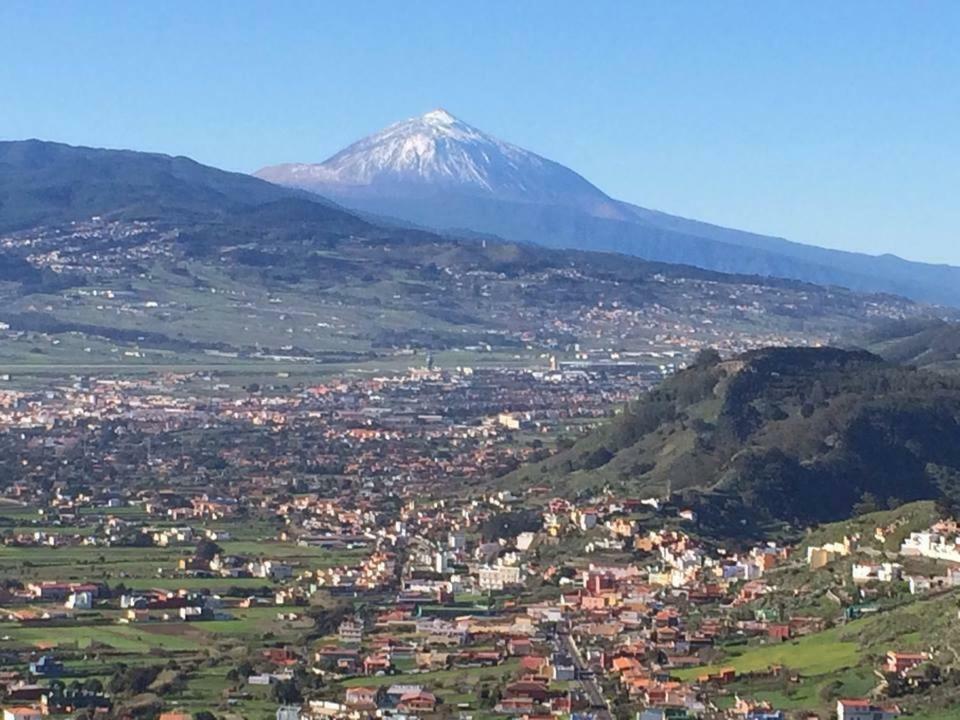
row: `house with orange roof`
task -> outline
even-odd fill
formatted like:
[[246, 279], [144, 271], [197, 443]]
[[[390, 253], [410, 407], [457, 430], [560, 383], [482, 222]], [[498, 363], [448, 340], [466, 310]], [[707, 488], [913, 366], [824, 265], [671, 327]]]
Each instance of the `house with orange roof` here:
[[724, 685], [733, 682], [736, 678], [736, 670], [731, 667], [721, 668], [717, 673], [704, 674], [697, 677], [697, 682], [701, 684], [715, 684]]
[[437, 702], [436, 698], [433, 694], [423, 690], [403, 694], [396, 708], [402, 712], [416, 713], [419, 712], [433, 712], [436, 706]]
[[614, 658], [611, 664], [611, 670], [616, 673], [622, 673], [634, 669], [640, 668], [641, 664], [637, 659], [629, 657], [620, 656]]

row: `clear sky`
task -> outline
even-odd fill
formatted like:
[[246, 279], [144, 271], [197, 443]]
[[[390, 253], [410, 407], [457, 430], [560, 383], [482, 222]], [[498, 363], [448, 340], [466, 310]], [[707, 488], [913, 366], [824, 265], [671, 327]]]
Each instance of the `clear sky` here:
[[0, 139], [36, 137], [72, 143], [178, 153], [224, 168], [247, 171], [282, 161], [321, 161], [348, 143], [389, 123], [441, 106], [481, 129], [568, 165], [615, 197], [669, 212], [815, 244], [960, 265], [960, 1], [690, 1], [482, 0], [478, 2], [371, 0], [248, 2], [5, 0], [0, 3]]

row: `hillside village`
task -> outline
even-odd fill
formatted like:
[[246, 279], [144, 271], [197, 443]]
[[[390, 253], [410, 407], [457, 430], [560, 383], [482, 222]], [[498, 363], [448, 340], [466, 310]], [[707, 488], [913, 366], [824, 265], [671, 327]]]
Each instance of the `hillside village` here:
[[[201, 371], [130, 377], [75, 376], [39, 390], [11, 383], [0, 396], [3, 487], [0, 502], [0, 639], [2, 705], [10, 717], [239, 718], [574, 718], [661, 720], [889, 720], [935, 707], [951, 713], [960, 679], [955, 631], [960, 578], [958, 511], [950, 500], [905, 504], [863, 496], [852, 521], [802, 531], [788, 523], [728, 536], [716, 535], [687, 491], [630, 494], [628, 483], [581, 482], [561, 496], [535, 463], [571, 446], [685, 361], [667, 354], [616, 364], [551, 357], [545, 367], [422, 367], [369, 377], [344, 375], [305, 386], [277, 376], [267, 384]], [[699, 355], [695, 367], [668, 387], [746, 363], [710, 364]], [[923, 624], [924, 608], [933, 608], [939, 624]], [[524, 482], [505, 481], [526, 467]]]
[[[791, 523], [742, 524], [742, 532], [718, 534], [690, 488], [631, 492], [630, 477], [603, 481], [586, 452], [576, 479], [562, 494], [542, 467], [614, 424], [642, 417], [633, 398], [655, 403], [661, 391], [717, 409], [720, 389], [761, 367], [767, 394], [790, 387], [798, 419], [816, 414], [804, 399], [813, 372], [834, 372], [817, 403], [828, 408], [851, 376], [861, 383], [896, 372], [872, 356], [828, 350], [770, 351], [728, 361], [661, 350], [626, 360], [580, 352], [548, 357], [540, 368], [487, 365], [441, 368], [431, 363], [394, 373], [336, 375], [307, 384], [279, 376], [255, 380], [213, 371], [173, 372], [141, 376], [74, 375], [36, 389], [11, 380], [0, 392], [0, 578], [0, 704], [10, 717], [233, 718], [538, 718], [672, 720], [890, 720], [899, 716], [941, 720], [956, 708], [960, 514], [949, 497], [914, 504], [863, 494], [850, 521], [803, 530]], [[943, 397], [951, 385], [931, 374], [914, 379]], [[685, 426], [685, 415], [669, 413], [670, 422]]]
[[[98, 218], [7, 234], [0, 245], [19, 273], [0, 279], [0, 352], [15, 368], [0, 375], [0, 659], [0, 700], [6, 717], [224, 718], [546, 718], [889, 720], [917, 709], [917, 693], [940, 695], [943, 708], [952, 705], [953, 645], [889, 639], [861, 649], [846, 631], [953, 594], [960, 574], [951, 513], [914, 527], [895, 549], [881, 535], [901, 536], [898, 523], [813, 543], [786, 526], [762, 540], [753, 526], [724, 540], [702, 522], [704, 509], [670, 488], [630, 493], [631, 471], [590, 475], [610, 457], [580, 457], [575, 480], [561, 488], [539, 464], [563, 453], [674, 373], [704, 358], [784, 345], [818, 346], [865, 322], [926, 316], [928, 309], [900, 298], [598, 259], [596, 267], [516, 248], [415, 235], [393, 245], [326, 229], [322, 259], [270, 247], [197, 249], [192, 229], [173, 223]], [[304, 281], [302, 262], [322, 262], [325, 272]], [[50, 373], [50, 362], [77, 364], [76, 372]], [[425, 245], [438, 254], [433, 264], [420, 261]], [[820, 642], [830, 647], [825, 665], [816, 658]]]
[[[533, 488], [523, 498], [506, 492], [431, 499], [429, 491], [375, 490], [337, 496], [280, 489], [227, 499], [189, 491], [115, 492], [109, 500], [54, 489], [34, 518], [17, 510], [17, 528], [4, 530], [0, 561], [8, 578], [0, 598], [5, 707], [12, 717], [24, 717], [22, 707], [45, 715], [105, 709], [135, 718], [151, 708], [173, 718], [180, 706], [197, 713], [190, 686], [215, 681], [222, 690], [213, 712], [246, 716], [274, 702], [277, 718], [622, 716], [636, 714], [644, 720], [699, 718], [856, 718], [894, 718], [910, 709], [912, 692], [954, 681], [952, 647], [889, 640], [875, 666], [864, 668], [797, 715], [795, 700], [780, 706], [765, 687], [803, 688], [822, 674], [804, 649], [829, 636], [846, 651], [852, 640], [837, 637], [910, 603], [954, 595], [960, 572], [956, 551], [957, 525], [923, 504], [919, 511], [822, 545], [771, 542], [729, 549], [697, 538], [694, 514], [667, 498], [620, 499], [603, 494], [575, 501], [550, 497], [546, 488]], [[792, 608], [791, 572], [813, 583], [826, 574], [833, 578], [827, 607]], [[131, 647], [142, 647], [152, 669], [138, 694], [124, 689]], [[904, 537], [895, 551], [883, 551], [896, 531]]]

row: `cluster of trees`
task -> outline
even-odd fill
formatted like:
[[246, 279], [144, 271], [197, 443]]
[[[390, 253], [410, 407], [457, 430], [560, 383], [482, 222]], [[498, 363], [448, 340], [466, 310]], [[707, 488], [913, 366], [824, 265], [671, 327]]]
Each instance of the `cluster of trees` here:
[[492, 542], [506, 538], [513, 538], [525, 531], [534, 532], [541, 527], [542, 522], [539, 512], [535, 510], [520, 510], [516, 511], [499, 513], [490, 517], [481, 524], [480, 529], [481, 535], [486, 542]]

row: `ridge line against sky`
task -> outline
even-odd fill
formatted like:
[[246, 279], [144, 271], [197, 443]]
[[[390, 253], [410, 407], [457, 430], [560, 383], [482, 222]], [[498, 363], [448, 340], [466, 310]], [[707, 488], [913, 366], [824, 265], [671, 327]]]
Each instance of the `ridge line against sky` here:
[[209, 165], [247, 172], [280, 162], [320, 162], [354, 141], [389, 124], [442, 106], [479, 129], [568, 166], [617, 199], [717, 224], [829, 247], [960, 265], [960, 205], [954, 198], [960, 177], [960, 43], [960, 4], [951, 2], [659, 3], [490, 2], [452, 9], [439, 2], [390, 3], [372, 0], [349, 7], [331, 3], [206, 2], [198, 7], [180, 0], [157, 4], [14, 1], [0, 4], [0, 139], [39, 139], [187, 155]]

